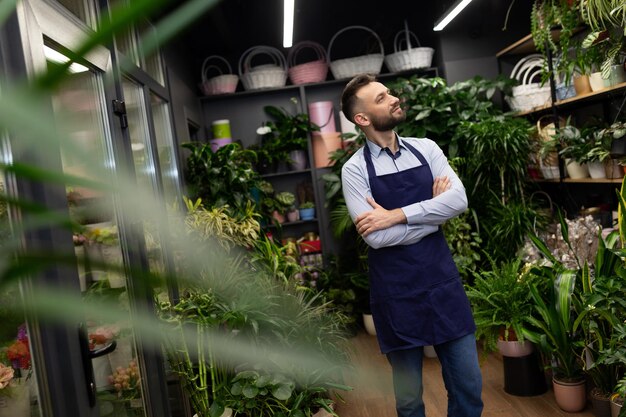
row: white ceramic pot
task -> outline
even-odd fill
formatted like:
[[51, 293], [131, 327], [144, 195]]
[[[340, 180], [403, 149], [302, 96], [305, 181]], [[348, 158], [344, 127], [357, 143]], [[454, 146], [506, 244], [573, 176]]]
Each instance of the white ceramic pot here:
[[576, 161], [572, 159], [566, 159], [565, 164], [567, 172], [570, 178], [575, 179], [580, 179], [589, 177], [589, 172], [587, 164], [581, 164]]
[[601, 179], [606, 178], [606, 173], [605, 168], [603, 163], [598, 161], [587, 163], [590, 176], [594, 179]]
[[373, 319], [373, 316], [370, 314], [365, 314], [364, 312], [363, 316], [363, 320], [365, 329], [368, 334], [371, 335], [375, 336], [376, 335], [376, 331]]
[[602, 77], [601, 72], [595, 72], [589, 75], [589, 80], [592, 91], [597, 91], [601, 90], [605, 88], [604, 81]]
[[[227, 407], [226, 407], [221, 417], [231, 417], [233, 413], [233, 411], [231, 408]], [[197, 413], [196, 415], [195, 413], [193, 417], [198, 417]]]
[[610, 399], [611, 405], [611, 417], [618, 417], [622, 407], [622, 404], [619, 404], [616, 402], [617, 394], [615, 394], [611, 396], [611, 401]]

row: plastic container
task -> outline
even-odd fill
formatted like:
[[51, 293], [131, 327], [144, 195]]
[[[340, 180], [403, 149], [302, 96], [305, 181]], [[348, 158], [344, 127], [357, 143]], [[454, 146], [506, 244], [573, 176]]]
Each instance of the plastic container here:
[[318, 102], [313, 102], [308, 105], [310, 121], [320, 127], [320, 130], [313, 132], [314, 135], [318, 134], [336, 132], [337, 130], [334, 115], [334, 107], [332, 101], [322, 101]]
[[228, 144], [232, 143], [232, 139], [230, 137], [226, 138], [219, 138], [210, 140], [209, 142], [211, 149], [214, 153], [220, 148]]
[[232, 138], [231, 134], [230, 123], [228, 119], [223, 119], [219, 120], [212, 121], [212, 130], [214, 139], [227, 138]]

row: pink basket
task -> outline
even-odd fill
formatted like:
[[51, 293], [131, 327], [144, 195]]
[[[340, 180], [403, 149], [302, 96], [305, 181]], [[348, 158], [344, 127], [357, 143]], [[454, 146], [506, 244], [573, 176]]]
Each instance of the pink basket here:
[[[238, 75], [232, 74], [232, 69], [227, 60], [220, 56], [216, 55], [213, 55], [206, 58], [203, 63], [201, 71], [201, 82], [200, 87], [203, 93], [207, 96], [230, 93], [235, 92], [239, 79]], [[211, 60], [217, 60], [225, 63], [228, 70], [228, 74], [224, 74], [219, 66], [215, 65], [208, 65]], [[218, 72], [219, 75], [209, 78], [207, 74], [208, 74], [210, 70], [214, 70]]]
[[[323, 47], [317, 43], [310, 41], [303, 41], [295, 45], [290, 51], [287, 58], [289, 65], [288, 73], [291, 81], [294, 85], [309, 83], [320, 82], [326, 79], [328, 68], [326, 53]], [[299, 52], [306, 48], [311, 48], [316, 52], [318, 59], [314, 61], [296, 65], [296, 57]]]

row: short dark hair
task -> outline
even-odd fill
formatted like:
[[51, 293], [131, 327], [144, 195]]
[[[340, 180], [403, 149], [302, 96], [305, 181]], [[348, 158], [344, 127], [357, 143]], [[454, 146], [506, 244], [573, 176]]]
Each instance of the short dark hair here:
[[368, 74], [360, 74], [351, 79], [344, 88], [341, 99], [341, 108], [346, 118], [354, 123], [354, 110], [357, 100], [356, 93], [363, 87], [376, 80], [375, 76]]

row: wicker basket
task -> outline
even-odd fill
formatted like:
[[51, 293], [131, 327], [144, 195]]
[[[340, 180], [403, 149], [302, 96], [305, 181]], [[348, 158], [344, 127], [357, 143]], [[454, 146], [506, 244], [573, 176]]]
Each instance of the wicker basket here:
[[[404, 30], [397, 33], [394, 39], [394, 53], [385, 56], [385, 63], [388, 69], [393, 72], [397, 72], [421, 68], [427, 68], [431, 66], [434, 49], [429, 47], [421, 47], [419, 40], [413, 32]], [[413, 37], [416, 41], [418, 47], [414, 48], [411, 47], [411, 40]], [[403, 41], [405, 41], [407, 49], [401, 50]], [[402, 37], [403, 33], [406, 36]]]
[[518, 80], [521, 84], [512, 88], [512, 97], [506, 97], [506, 100], [513, 111], [527, 111], [532, 109], [549, 103], [551, 97], [550, 86], [542, 86], [540, 82], [533, 82], [538, 76], [539, 78], [546, 60], [539, 54], [532, 54], [517, 62], [513, 70], [510, 77]]
[[[384, 48], [381, 40], [375, 32], [364, 26], [349, 26], [337, 32], [332, 38], [327, 49], [330, 69], [335, 79], [342, 79], [351, 78], [359, 74], [366, 73], [376, 75], [380, 73], [384, 59]], [[352, 29], [359, 29], [367, 31], [374, 35], [378, 41], [381, 53], [377, 54], [371, 54], [350, 58], [341, 59], [334, 61], [330, 61], [331, 52], [332, 46], [337, 36], [346, 31]]]
[[[328, 72], [328, 66], [326, 53], [323, 47], [317, 43], [309, 41], [302, 41], [295, 45], [289, 52], [287, 59], [289, 66], [288, 74], [291, 81], [294, 85], [309, 83], [320, 82], [325, 80]], [[299, 52], [307, 48], [314, 49], [318, 59], [313, 61], [300, 64], [296, 64], [296, 58]]]
[[[256, 46], [250, 48], [243, 53], [239, 61], [239, 73], [243, 85], [246, 90], [253, 90], [267, 88], [272, 88], [285, 86], [287, 79], [287, 64], [284, 56], [278, 49], [268, 46]], [[265, 54], [271, 58], [273, 64], [265, 64], [252, 67], [251, 62], [254, 57], [261, 54]]]
[[[232, 93], [236, 90], [239, 79], [238, 75], [232, 74], [232, 69], [227, 60], [220, 56], [216, 55], [213, 55], [206, 58], [202, 64], [201, 75], [201, 82], [200, 87], [203, 93], [207, 96], [221, 94]], [[223, 69], [217, 65], [209, 65], [209, 61], [217, 61], [223, 62], [228, 70], [227, 74], [223, 74]], [[208, 74], [211, 70], [214, 70], [219, 74], [210, 78], [209, 79]]]

